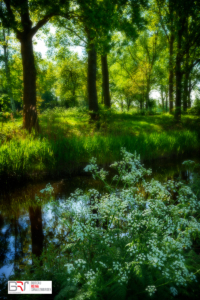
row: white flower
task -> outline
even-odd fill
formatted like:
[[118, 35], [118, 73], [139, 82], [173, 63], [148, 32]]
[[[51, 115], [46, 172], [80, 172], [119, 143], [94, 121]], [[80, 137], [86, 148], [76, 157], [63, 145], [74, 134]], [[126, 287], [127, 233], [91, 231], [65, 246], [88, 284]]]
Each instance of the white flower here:
[[174, 296], [178, 295], [178, 292], [176, 288], [172, 287], [170, 287], [170, 291], [173, 295]]

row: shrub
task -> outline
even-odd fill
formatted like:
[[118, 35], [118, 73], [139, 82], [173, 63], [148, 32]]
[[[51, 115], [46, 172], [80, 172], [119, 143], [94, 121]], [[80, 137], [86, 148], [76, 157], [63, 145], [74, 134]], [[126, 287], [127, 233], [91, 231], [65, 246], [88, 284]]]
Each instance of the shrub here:
[[200, 115], [200, 99], [197, 98], [194, 103], [194, 106], [188, 109], [187, 112], [187, 113], [195, 115]]
[[70, 294], [70, 299], [144, 299], [155, 294], [156, 299], [169, 299], [173, 296], [187, 291], [187, 285], [196, 280], [195, 272], [198, 267], [194, 259], [197, 255], [192, 249], [193, 239], [199, 236], [200, 226], [195, 216], [200, 206], [195, 195], [190, 188], [182, 183], [171, 180], [163, 184], [153, 179], [149, 182], [145, 178], [151, 174], [151, 170], [147, 170], [141, 165], [139, 157], [128, 152], [122, 148], [122, 160], [111, 165], [119, 174], [114, 176], [111, 185], [106, 182], [107, 172], [99, 169], [94, 158], [90, 160], [90, 165], [86, 166], [85, 171], [92, 173], [93, 177], [101, 179], [105, 184], [106, 191], [101, 194], [96, 189], [90, 189], [87, 194], [78, 189], [66, 202], [66, 207], [61, 209], [61, 221], [69, 234], [66, 245], [63, 249], [67, 254], [65, 267], [69, 277], [67, 283], [55, 299], [69, 299], [67, 292], [72, 286], [75, 294]]

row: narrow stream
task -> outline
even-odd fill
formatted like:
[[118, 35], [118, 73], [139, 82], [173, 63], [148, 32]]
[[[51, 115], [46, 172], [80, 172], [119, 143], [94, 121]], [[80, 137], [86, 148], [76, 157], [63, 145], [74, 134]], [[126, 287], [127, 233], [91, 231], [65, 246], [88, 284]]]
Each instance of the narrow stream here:
[[[44, 189], [46, 185], [50, 181], [46, 181], [35, 184], [30, 184], [22, 188], [11, 188], [9, 192], [0, 191], [0, 278], [4, 273], [7, 278], [17, 270], [23, 269], [24, 265], [31, 262], [31, 255], [40, 256], [41, 252], [51, 242], [58, 246], [64, 242], [66, 232], [60, 229], [58, 217], [49, 205], [48, 200], [42, 202], [42, 206], [38, 206], [36, 199], [41, 194], [40, 190]], [[103, 190], [104, 186], [102, 182], [94, 179], [86, 174], [85, 176], [78, 176], [50, 182], [54, 190], [53, 198], [61, 203], [77, 188], [84, 190], [91, 188], [95, 188], [99, 190]], [[143, 165], [147, 168], [152, 168], [153, 173], [152, 177], [162, 182], [171, 179], [180, 179], [188, 182], [192, 180], [192, 174], [182, 165], [183, 159], [174, 161], [158, 160], [152, 163], [148, 162]], [[192, 157], [188, 158], [198, 163], [200, 159]]]

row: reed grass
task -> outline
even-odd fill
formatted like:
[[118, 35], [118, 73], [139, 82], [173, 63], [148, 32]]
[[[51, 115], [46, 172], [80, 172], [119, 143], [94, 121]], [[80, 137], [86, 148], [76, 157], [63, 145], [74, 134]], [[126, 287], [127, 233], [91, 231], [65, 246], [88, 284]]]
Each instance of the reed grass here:
[[[200, 149], [200, 140], [198, 130], [197, 131], [199, 119], [195, 119], [188, 116], [178, 128], [170, 115], [141, 117], [128, 114], [122, 114], [110, 112], [102, 113], [100, 121], [96, 123], [90, 123], [88, 115], [85, 111], [69, 110], [64, 111], [57, 110], [47, 112], [40, 116], [41, 132], [40, 136], [35, 136], [26, 134], [19, 129], [17, 130], [12, 128], [12, 122], [5, 124], [6, 130], [0, 133], [5, 135], [10, 127], [9, 139], [4, 139], [0, 147], [0, 175], [9, 175], [30, 174], [34, 172], [43, 171], [49, 172], [69, 170], [73, 172], [73, 169], [88, 163], [89, 158], [93, 156], [97, 158], [98, 164], [110, 163], [119, 159], [119, 148], [124, 147], [131, 152], [135, 151], [140, 154], [142, 159], [149, 160], [164, 157], [169, 157], [173, 155], [179, 156], [185, 154], [189, 154]], [[16, 134], [11, 135], [14, 129]]]

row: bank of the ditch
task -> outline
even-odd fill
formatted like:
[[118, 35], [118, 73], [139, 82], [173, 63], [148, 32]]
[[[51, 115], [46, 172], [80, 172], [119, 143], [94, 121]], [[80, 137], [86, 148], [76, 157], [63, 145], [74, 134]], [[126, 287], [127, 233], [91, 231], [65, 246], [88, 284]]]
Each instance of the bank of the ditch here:
[[1, 182], [9, 180], [9, 178], [22, 180], [32, 178], [37, 178], [57, 176], [62, 173], [67, 174], [76, 174], [81, 172], [91, 157], [96, 157], [98, 165], [108, 164], [120, 159], [119, 155], [121, 147], [125, 147], [129, 152], [137, 152], [143, 160], [151, 160], [165, 157], [169, 158], [173, 156], [179, 157], [194, 154], [200, 149], [200, 118], [189, 115], [182, 116], [182, 123], [176, 124], [172, 116], [168, 114], [162, 115], [146, 116], [142, 116], [131, 113], [121, 113], [109, 110], [100, 112], [100, 120], [92, 123], [89, 120], [89, 116], [87, 110], [73, 109], [63, 109], [57, 108], [55, 109], [46, 111], [40, 115], [40, 126], [41, 130], [38, 136], [29, 135], [21, 129], [22, 120], [19, 116], [11, 120], [4, 123], [0, 128], [0, 176]]
[[28, 136], [23, 139], [13, 139], [1, 145], [0, 150], [0, 174], [1, 178], [12, 177], [31, 177], [44, 174], [57, 174], [62, 172], [73, 174], [82, 169], [84, 165], [88, 162], [91, 157], [96, 157], [99, 165], [110, 163], [119, 159], [119, 148], [124, 147], [132, 153], [136, 151], [145, 160], [150, 160], [163, 157], [180, 156], [197, 152], [200, 148], [200, 141], [197, 132], [187, 130], [183, 131], [171, 131], [160, 133], [142, 133], [138, 135], [115, 135], [102, 136], [97, 133], [92, 136], [79, 136], [65, 137], [57, 139], [48, 139], [44, 137], [35, 137]]

